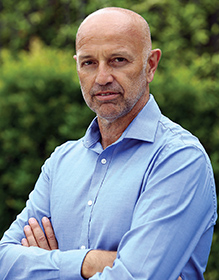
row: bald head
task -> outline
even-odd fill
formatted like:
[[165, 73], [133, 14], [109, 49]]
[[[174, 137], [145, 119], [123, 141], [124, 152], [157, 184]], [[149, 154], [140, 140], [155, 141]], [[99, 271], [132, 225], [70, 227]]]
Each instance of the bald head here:
[[146, 59], [151, 50], [151, 38], [149, 26], [145, 19], [138, 14], [130, 10], [114, 7], [108, 7], [96, 11], [88, 16], [81, 24], [78, 30], [76, 38], [76, 51], [83, 45], [84, 39], [86, 35], [95, 30], [96, 32], [95, 36], [97, 37], [106, 36], [106, 34], [113, 35], [112, 33], [120, 32], [121, 36], [124, 34], [128, 35], [135, 40], [137, 44], [142, 44], [143, 55]]

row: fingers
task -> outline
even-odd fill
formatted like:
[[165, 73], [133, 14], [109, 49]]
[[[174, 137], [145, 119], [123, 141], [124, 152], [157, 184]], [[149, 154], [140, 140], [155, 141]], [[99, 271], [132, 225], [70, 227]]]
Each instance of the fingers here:
[[58, 249], [58, 244], [50, 221], [47, 217], [42, 218], [42, 223], [45, 233], [44, 235], [44, 233], [40, 226], [38, 222], [35, 218], [30, 218], [29, 221], [29, 225], [24, 226], [24, 231], [26, 238], [22, 238], [21, 244], [26, 247], [34, 246], [39, 247], [46, 250], [51, 250]]
[[49, 245], [51, 250], [59, 249], [58, 248], [58, 244], [54, 233], [53, 228], [50, 221], [47, 217], [44, 217], [42, 220], [42, 222], [45, 232], [47, 239]]
[[23, 238], [21, 241], [22, 246], [27, 247], [29, 247], [29, 244], [26, 238]]
[[50, 250], [50, 248], [46, 238], [40, 226], [35, 218], [30, 218], [29, 221], [29, 225], [25, 226], [24, 228], [24, 232], [29, 246], [37, 246], [43, 249]]
[[24, 240], [22, 241], [26, 244], [24, 245], [28, 245], [28, 247], [31, 246], [37, 246], [37, 243], [33, 234], [31, 227], [28, 225], [27, 224], [24, 228], [24, 232], [26, 237], [26, 241]]

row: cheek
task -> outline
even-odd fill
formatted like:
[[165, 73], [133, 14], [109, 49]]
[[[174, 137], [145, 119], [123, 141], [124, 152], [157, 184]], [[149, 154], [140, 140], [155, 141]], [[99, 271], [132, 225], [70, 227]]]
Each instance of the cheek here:
[[142, 65], [142, 67], [132, 67], [132, 69], [128, 69], [130, 70], [125, 72], [124, 73], [123, 79], [127, 81], [126, 82], [132, 85], [134, 85], [133, 83], [137, 82], [143, 79], [146, 79], [145, 70]]
[[141, 96], [145, 91], [146, 93], [147, 85], [146, 76], [142, 72], [140, 73], [132, 73], [132, 75], [128, 76], [124, 85], [125, 90], [126, 92], [126, 96], [130, 98], [134, 98], [138, 96]]
[[132, 91], [134, 87], [135, 88], [139, 86], [140, 81], [142, 81], [142, 77], [139, 77], [139, 75], [135, 75], [137, 74], [132, 72], [131, 74], [127, 74], [123, 79], [119, 81], [120, 83], [126, 91]]
[[79, 76], [78, 74], [80, 83], [81, 87], [82, 91], [83, 89], [83, 94], [85, 94], [90, 91], [90, 90], [92, 83], [92, 82], [89, 76], [87, 75], [79, 74]]
[[134, 72], [136, 73], [132, 76], [132, 81], [136, 81], [134, 82], [138, 85], [146, 85], [146, 74], [144, 69], [138, 72]]
[[135, 79], [133, 77], [133, 72], [127, 72], [129, 71], [125, 72], [121, 73], [122, 72], [117, 73], [113, 73], [114, 80], [125, 89], [126, 87], [126, 89], [130, 87], [131, 85], [132, 87], [133, 82]]

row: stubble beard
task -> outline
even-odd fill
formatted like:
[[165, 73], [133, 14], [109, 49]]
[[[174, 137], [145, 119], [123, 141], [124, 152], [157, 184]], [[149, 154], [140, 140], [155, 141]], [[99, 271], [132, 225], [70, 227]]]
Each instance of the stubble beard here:
[[[92, 87], [88, 95], [88, 99], [85, 93], [87, 92], [85, 87], [81, 85], [81, 90], [85, 101], [88, 107], [101, 119], [111, 123], [118, 119], [123, 117], [131, 112], [136, 105], [146, 92], [147, 86], [145, 77], [142, 74], [142, 78], [137, 82], [136, 87], [138, 88], [138, 92], [140, 92], [134, 99], [129, 97], [125, 99], [124, 96], [125, 91], [122, 86], [117, 83], [102, 86], [100, 85], [96, 85]], [[110, 91], [119, 93], [121, 95], [117, 99], [103, 102], [99, 101], [94, 97], [96, 93], [103, 91]], [[142, 106], [141, 110], [144, 107]], [[108, 108], [111, 106], [112, 108]], [[103, 108], [106, 107], [106, 109]]]

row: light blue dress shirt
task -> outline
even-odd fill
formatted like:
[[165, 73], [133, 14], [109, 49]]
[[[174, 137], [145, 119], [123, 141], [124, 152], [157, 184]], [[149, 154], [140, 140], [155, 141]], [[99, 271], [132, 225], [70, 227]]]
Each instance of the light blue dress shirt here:
[[[117, 250], [118, 252], [113, 268], [106, 267], [102, 273], [98, 273], [90, 279], [95, 280], [101, 279], [112, 280], [161, 280], [170, 280], [177, 279], [180, 274], [183, 279], [195, 280], [202, 279], [207, 262], [211, 244], [214, 225], [216, 221], [216, 197], [214, 180], [210, 161], [199, 141], [188, 132], [162, 115], [152, 95], [149, 101], [116, 142], [104, 150], [100, 143], [100, 134], [96, 118], [92, 123], [83, 138], [77, 141], [70, 141], [57, 148], [44, 165], [40, 176], [33, 191], [30, 196], [26, 207], [2, 238], [0, 248], [0, 279], [28, 279], [35, 280], [52, 279], [81, 280], [81, 266], [86, 253], [91, 249]], [[40, 222], [43, 216], [50, 217], [59, 246], [59, 250], [48, 251], [35, 247], [22, 247], [20, 241], [24, 236], [23, 229], [30, 217], [35, 217]]]

